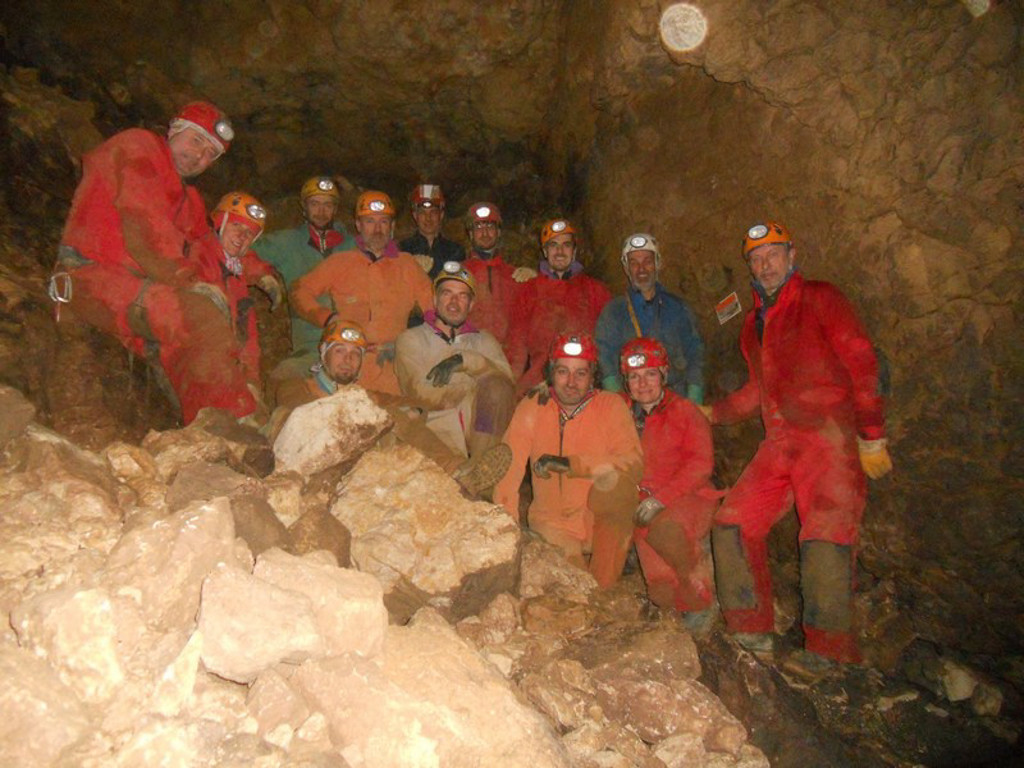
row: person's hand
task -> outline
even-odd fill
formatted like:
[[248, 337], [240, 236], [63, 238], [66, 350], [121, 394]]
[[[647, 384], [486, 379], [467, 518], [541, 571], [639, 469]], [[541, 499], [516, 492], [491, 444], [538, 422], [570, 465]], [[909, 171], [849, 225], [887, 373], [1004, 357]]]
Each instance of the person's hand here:
[[712, 420], [712, 414], [713, 410], [711, 405], [703, 404], [696, 404], [698, 408], [708, 421], [713, 423]]
[[887, 442], [884, 438], [879, 440], [867, 441], [858, 438], [858, 450], [860, 463], [865, 474], [872, 480], [877, 480], [889, 473], [893, 467], [892, 461], [887, 448]]
[[647, 527], [654, 519], [666, 506], [653, 497], [649, 497], [640, 503], [634, 513], [633, 520], [635, 525], [641, 527]]
[[376, 345], [376, 363], [379, 367], [383, 367], [386, 363], [395, 361], [395, 342], [389, 342]]
[[537, 271], [531, 268], [523, 266], [520, 266], [515, 269], [512, 274], [513, 280], [518, 283], [523, 283], [537, 277]]
[[280, 307], [283, 301], [284, 293], [283, 287], [278, 279], [272, 275], [264, 275], [258, 280], [257, 284], [258, 288], [266, 294], [270, 302], [270, 308], [273, 312]]
[[549, 479], [552, 472], [559, 473], [567, 473], [571, 467], [567, 457], [549, 454], [543, 454], [533, 464], [533, 472], [538, 476], [544, 479]]
[[463, 363], [463, 357], [460, 352], [443, 360], [430, 369], [426, 376], [434, 387], [440, 387], [447, 386], [453, 373], [462, 369]]
[[204, 282], [196, 282], [189, 287], [189, 292], [208, 298], [224, 316], [230, 323], [231, 317], [230, 306], [226, 296], [221, 288], [213, 284]]
[[423, 254], [413, 254], [414, 259], [424, 272], [429, 274], [434, 264], [433, 258], [431, 256]]

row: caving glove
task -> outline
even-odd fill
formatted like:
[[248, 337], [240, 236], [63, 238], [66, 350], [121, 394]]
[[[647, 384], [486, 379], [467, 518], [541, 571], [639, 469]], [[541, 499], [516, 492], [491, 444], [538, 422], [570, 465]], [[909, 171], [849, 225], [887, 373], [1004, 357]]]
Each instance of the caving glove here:
[[858, 448], [859, 458], [863, 471], [870, 479], [877, 480], [889, 473], [893, 467], [892, 461], [887, 448], [887, 439], [882, 439], [869, 441], [858, 438]]
[[567, 457], [548, 454], [542, 454], [534, 463], [532, 468], [535, 474], [544, 479], [549, 479], [552, 472], [559, 473], [567, 473], [571, 467]]
[[641, 527], [647, 527], [654, 519], [666, 506], [652, 496], [640, 502], [634, 513], [633, 520], [635, 525]]
[[427, 373], [426, 378], [431, 382], [434, 387], [440, 387], [447, 386], [453, 373], [462, 369], [463, 363], [463, 357], [460, 352], [443, 360], [437, 364]]

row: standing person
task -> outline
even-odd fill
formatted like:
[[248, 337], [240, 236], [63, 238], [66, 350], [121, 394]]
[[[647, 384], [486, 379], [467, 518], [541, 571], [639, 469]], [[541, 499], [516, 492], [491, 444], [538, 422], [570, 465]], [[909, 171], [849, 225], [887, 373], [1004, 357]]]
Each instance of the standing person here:
[[83, 157], [83, 177], [75, 193], [58, 250], [58, 271], [51, 281], [51, 297], [70, 308], [71, 316], [117, 338], [130, 352], [146, 358], [166, 379], [167, 394], [179, 404], [185, 424], [190, 423], [202, 407], [220, 407], [241, 418], [254, 412], [257, 403], [238, 358], [229, 305], [216, 266], [205, 258], [200, 242], [211, 234], [203, 199], [189, 181], [202, 173], [229, 148], [234, 132], [226, 116], [217, 107], [204, 101], [187, 104], [170, 123], [166, 138], [142, 129], [129, 129], [116, 134]]
[[805, 650], [795, 660], [810, 673], [826, 671], [832, 662], [857, 662], [860, 658], [853, 622], [853, 599], [856, 549], [866, 494], [865, 476], [879, 479], [893, 468], [884, 437], [883, 404], [878, 391], [878, 364], [871, 342], [846, 297], [831, 283], [805, 280], [796, 268], [796, 251], [788, 230], [780, 223], [768, 222], [750, 227], [743, 242], [743, 255], [752, 276], [754, 307], [746, 316], [739, 343], [748, 365], [749, 380], [742, 388], [704, 410], [714, 424], [733, 423], [760, 413], [766, 437], [717, 512], [712, 533], [719, 599], [729, 632], [750, 649], [772, 649], [773, 603], [766, 540], [769, 531], [795, 501], [800, 523], [800, 560]]
[[514, 404], [514, 385], [508, 363], [497, 340], [489, 332], [479, 330], [468, 321], [475, 297], [476, 285], [472, 275], [457, 262], [447, 262], [434, 281], [433, 309], [426, 313], [423, 324], [402, 332], [396, 342], [396, 371], [403, 396], [425, 412], [427, 426], [454, 451], [462, 455], [478, 456], [499, 443], [511, 416]]
[[672, 365], [668, 352], [658, 340], [642, 337], [627, 341], [620, 353], [620, 371], [624, 384], [624, 395], [640, 437], [644, 458], [644, 474], [640, 484], [640, 502], [634, 514], [634, 541], [651, 601], [660, 607], [682, 612], [684, 624], [694, 632], [704, 632], [712, 626], [714, 597], [709, 539], [714, 511], [721, 494], [712, 485], [713, 456], [711, 427], [695, 404], [666, 387]]
[[522, 290], [522, 284], [536, 277], [538, 272], [527, 267], [515, 267], [505, 261], [500, 244], [502, 220], [500, 211], [494, 203], [483, 202], [472, 205], [466, 217], [467, 234], [471, 247], [468, 257], [463, 265], [475, 278], [476, 294], [469, 320], [477, 327], [491, 332], [502, 346], [506, 348], [511, 313]]
[[704, 385], [703, 375], [704, 347], [692, 310], [683, 298], [666, 290], [658, 280], [661, 264], [661, 250], [656, 239], [648, 233], [636, 233], [626, 238], [621, 251], [621, 263], [629, 281], [626, 294], [612, 299], [604, 308], [597, 322], [596, 335], [602, 368], [605, 373], [604, 389], [619, 391], [621, 383], [614, 373], [619, 351], [628, 340], [643, 337], [657, 339], [668, 352], [668, 388], [698, 404], [703, 403]]
[[321, 326], [333, 315], [359, 323], [365, 330], [372, 358], [363, 368], [360, 382], [366, 389], [396, 394], [400, 391], [394, 369], [394, 340], [408, 326], [411, 315], [421, 315], [433, 304], [431, 281], [409, 253], [400, 251], [393, 237], [395, 209], [389, 196], [379, 191], [366, 191], [358, 197], [355, 213], [357, 233], [356, 249], [335, 253], [293, 284], [291, 295], [294, 310], [303, 318], [314, 325]]
[[212, 219], [216, 240], [214, 257], [220, 269], [239, 346], [239, 357], [251, 388], [262, 391], [260, 363], [260, 350], [256, 315], [249, 288], [258, 287], [268, 297], [272, 311], [277, 309], [283, 301], [283, 288], [273, 268], [258, 257], [252, 247], [264, 230], [266, 223], [266, 210], [258, 200], [245, 192], [230, 192], [222, 198], [212, 212]]
[[547, 352], [556, 336], [570, 331], [592, 335], [599, 315], [612, 296], [603, 283], [584, 273], [584, 267], [578, 259], [577, 230], [565, 218], [548, 221], [542, 228], [540, 240], [542, 251], [539, 276], [525, 284], [515, 308], [510, 329], [507, 351], [513, 373], [517, 378], [517, 394], [521, 396], [542, 382]]
[[[331, 254], [351, 250], [356, 247], [355, 241], [342, 223], [336, 220], [341, 197], [337, 184], [330, 176], [322, 175], [309, 178], [301, 187], [299, 204], [305, 222], [297, 227], [268, 233], [254, 247], [257, 255], [275, 268], [285, 281], [285, 290], [290, 291], [296, 281], [321, 263]], [[310, 367], [316, 362], [321, 328], [299, 315], [294, 305], [290, 305], [292, 354], [280, 363], [271, 375], [272, 384], [288, 378], [302, 378], [308, 375]]]
[[418, 261], [432, 280], [439, 273], [444, 263], [451, 261], [463, 262], [466, 256], [464, 248], [459, 244], [444, 237], [441, 232], [447, 205], [440, 185], [426, 183], [415, 185], [410, 198], [412, 216], [417, 228], [417, 233], [399, 242], [400, 249], [416, 256]]
[[519, 402], [503, 440], [512, 450], [511, 468], [495, 489], [495, 500], [518, 519], [520, 485], [527, 465], [532, 476], [533, 498], [528, 511], [529, 527], [550, 543], [560, 548], [571, 562], [589, 570], [602, 588], [611, 586], [620, 578], [631, 543], [634, 513], [637, 508], [637, 485], [644, 471], [640, 443], [630, 413], [620, 396], [594, 389], [597, 367], [597, 348], [589, 334], [564, 334], [557, 336], [550, 346], [548, 387]]

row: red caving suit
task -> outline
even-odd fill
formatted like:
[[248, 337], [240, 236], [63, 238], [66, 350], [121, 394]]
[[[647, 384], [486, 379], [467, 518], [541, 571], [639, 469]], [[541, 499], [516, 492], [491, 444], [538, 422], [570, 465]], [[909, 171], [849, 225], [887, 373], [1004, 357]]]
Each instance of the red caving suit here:
[[503, 260], [500, 252], [488, 259], [479, 258], [476, 251], [471, 251], [468, 258], [462, 264], [474, 277], [476, 284], [475, 300], [469, 319], [474, 326], [489, 332], [497, 339], [507, 354], [509, 327], [511, 314], [524, 285], [516, 282], [512, 276], [516, 268]]
[[[634, 531], [634, 540], [651, 601], [661, 607], [685, 612], [706, 610], [712, 606], [713, 592], [711, 558], [707, 546], [717, 500], [723, 495], [710, 481], [714, 460], [710, 424], [694, 403], [670, 390], [665, 390], [663, 399], [644, 418], [641, 442], [644, 458], [644, 476], [640, 483], [640, 501], [653, 496], [665, 506], [648, 527], [637, 527]], [[627, 394], [623, 396], [636, 417], [637, 409]]]
[[583, 273], [564, 279], [548, 275], [542, 270], [541, 274], [524, 284], [511, 318], [506, 350], [513, 374], [517, 379], [517, 396], [521, 397], [530, 389], [541, 382], [551, 343], [559, 333], [584, 332], [593, 335], [600, 312], [611, 298], [611, 293], [603, 283]]
[[[730, 632], [771, 632], [773, 627], [772, 592], [765, 537], [795, 501], [801, 526], [801, 584], [804, 596], [803, 626], [807, 650], [841, 661], [857, 661], [859, 653], [851, 622], [855, 552], [866, 494], [866, 481], [858, 459], [857, 436], [869, 441], [884, 437], [882, 398], [878, 393], [878, 364], [871, 342], [848, 300], [830, 283], [805, 280], [796, 272], [779, 291], [778, 299], [764, 314], [763, 338], [759, 342], [755, 317], [764, 302], [755, 292], [755, 307], [746, 316], [741, 335], [741, 350], [748, 363], [749, 379], [745, 386], [713, 406], [713, 423], [734, 423], [759, 411], [767, 433], [757, 452], [723, 502], [715, 518], [715, 562], [719, 580], [719, 597]], [[730, 530], [739, 532], [739, 567], [723, 568], [719, 542], [729, 543], [729, 538], [718, 534]], [[723, 588], [723, 578], [735, 580], [745, 563], [751, 582], [737, 591]], [[810, 550], [836, 553], [824, 559], [807, 557]], [[728, 559], [733, 547], [721, 547], [721, 554]]]
[[223, 287], [222, 281], [196, 243], [210, 233], [204, 204], [197, 190], [184, 182], [175, 168], [166, 139], [143, 129], [129, 129], [112, 137], [83, 157], [84, 175], [76, 191], [62, 237], [59, 257], [61, 268], [71, 272], [73, 288], [72, 309], [75, 316], [118, 338], [132, 353], [158, 359], [180, 403], [185, 423], [191, 422], [200, 408], [210, 406], [224, 408], [239, 417], [253, 412], [256, 404], [237, 359], [236, 346], [228, 319], [209, 298], [186, 290], [199, 281]]

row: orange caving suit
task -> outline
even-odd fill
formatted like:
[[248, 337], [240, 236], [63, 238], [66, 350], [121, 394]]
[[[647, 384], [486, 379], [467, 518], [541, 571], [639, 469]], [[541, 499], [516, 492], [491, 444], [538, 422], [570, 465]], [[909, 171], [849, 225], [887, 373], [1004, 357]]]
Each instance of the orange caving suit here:
[[201, 195], [177, 174], [166, 139], [143, 129], [129, 129], [112, 137], [83, 157], [83, 177], [76, 191], [61, 240], [58, 267], [71, 273], [73, 294], [70, 306], [75, 316], [112, 335], [133, 353], [146, 356], [161, 366], [179, 402], [185, 423], [191, 422], [201, 407], [221, 407], [240, 417], [255, 411], [256, 400], [248, 388], [229, 319], [211, 299], [188, 290], [200, 281], [224, 288], [220, 276], [202, 255], [198, 240], [211, 235]]
[[[859, 462], [857, 439], [874, 440], [884, 436], [882, 399], [878, 392], [878, 364], [871, 342], [848, 300], [830, 283], [805, 280], [796, 272], [780, 290], [774, 303], [766, 309], [763, 297], [755, 292], [755, 306], [746, 316], [739, 343], [749, 369], [748, 384], [713, 406], [713, 423], [733, 423], [759, 412], [767, 434], [715, 516], [713, 538], [718, 594], [730, 632], [772, 632], [773, 602], [766, 539], [771, 528], [795, 502], [800, 523], [801, 586], [804, 599], [803, 628], [807, 650], [841, 661], [856, 661], [860, 658], [853, 626], [853, 596], [856, 548], [866, 496], [866, 481]], [[763, 331], [757, 330], [761, 313]]]
[[[391, 241], [380, 258], [361, 248], [333, 254], [295, 282], [290, 297], [296, 312], [310, 323], [321, 327], [334, 310], [341, 318], [359, 323], [365, 330], [370, 347], [365, 359], [359, 382], [366, 389], [398, 395], [400, 391], [393, 363], [393, 346], [388, 360], [374, 352], [383, 345], [392, 345], [399, 334], [407, 328], [410, 314], [417, 305], [422, 314], [433, 306], [431, 281], [410, 254], [398, 251], [396, 243]], [[333, 309], [322, 307], [316, 299], [321, 296], [329, 296]], [[356, 240], [362, 246], [361, 237]]]
[[610, 586], [619, 578], [630, 546], [633, 527], [632, 517], [637, 505], [637, 485], [644, 469], [639, 439], [628, 409], [620, 396], [602, 391], [593, 392], [583, 404], [566, 414], [550, 391], [520, 401], [502, 441], [512, 447], [513, 459], [509, 471], [495, 488], [494, 500], [517, 518], [519, 492], [524, 470], [544, 454], [562, 455], [570, 460], [570, 472], [563, 474], [553, 473], [548, 480], [533, 474], [533, 499], [528, 511], [529, 526], [547, 540], [563, 549], [570, 559], [583, 565], [585, 553], [590, 553], [589, 569], [602, 587]]
[[706, 418], [692, 402], [670, 390], [665, 390], [663, 399], [644, 417], [641, 408], [625, 396], [639, 427], [642, 422], [641, 442], [646, 470], [640, 484], [640, 500], [653, 497], [665, 506], [648, 527], [635, 528], [634, 541], [652, 602], [662, 607], [687, 612], [709, 609], [713, 602], [713, 580], [708, 538], [717, 501], [723, 495], [712, 486], [713, 454], [711, 427]]
[[602, 310], [611, 298], [611, 293], [603, 283], [583, 273], [562, 280], [550, 273], [543, 262], [540, 275], [524, 284], [511, 318], [506, 350], [513, 374], [517, 379], [517, 393], [520, 397], [541, 381], [550, 346], [556, 335], [571, 332], [584, 332], [592, 335]]

